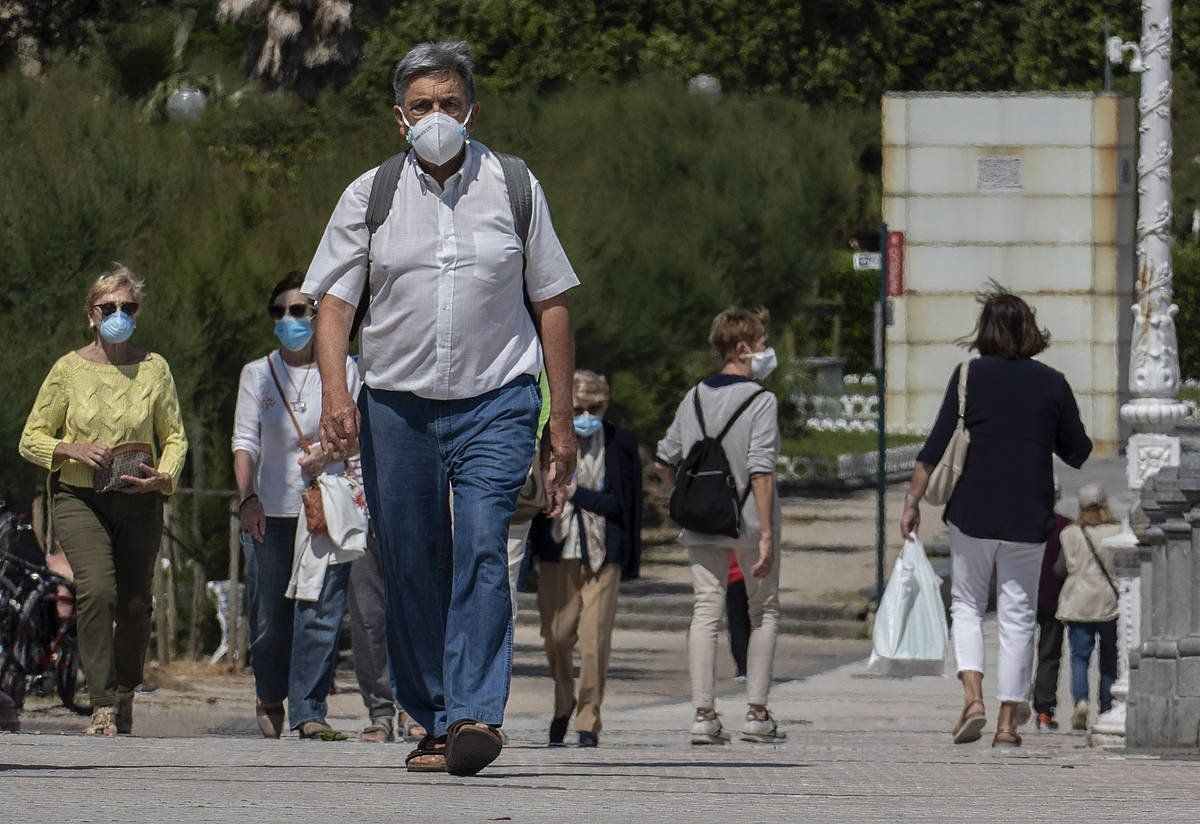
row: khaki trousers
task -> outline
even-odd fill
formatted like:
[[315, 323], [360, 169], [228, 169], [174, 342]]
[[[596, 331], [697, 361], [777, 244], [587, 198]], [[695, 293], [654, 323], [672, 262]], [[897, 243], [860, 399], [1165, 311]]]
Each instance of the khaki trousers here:
[[[693, 578], [694, 596], [693, 615], [689, 633], [689, 665], [692, 684], [693, 702], [696, 708], [715, 709], [716, 658], [721, 621], [725, 611], [730, 548], [721, 546], [690, 546], [688, 550]], [[757, 546], [734, 549], [738, 563], [744, 574], [751, 628], [747, 657], [747, 699], [749, 704], [766, 706], [773, 673], [774, 656], [779, 628], [779, 579], [780, 555], [777, 549], [775, 562], [766, 578], [754, 578], [750, 573], [758, 558]]]
[[143, 681], [143, 664], [150, 637], [152, 604], [151, 584], [162, 533], [162, 497], [159, 493], [127, 494], [115, 491], [101, 493], [62, 484], [54, 496], [53, 513], [56, 536], [72, 568], [77, 588], [76, 601], [78, 642], [92, 704], [98, 707], [111, 706], [117, 702], [117, 686], [132, 689]]
[[619, 564], [604, 564], [595, 574], [578, 559], [543, 563], [539, 567], [538, 604], [541, 617], [541, 631], [555, 688], [554, 717], [569, 716], [576, 703], [575, 685], [573, 675], [573, 652], [578, 642], [580, 656], [580, 680], [576, 718], [576, 731], [598, 733], [602, 730], [601, 711], [618, 598], [621, 570]]

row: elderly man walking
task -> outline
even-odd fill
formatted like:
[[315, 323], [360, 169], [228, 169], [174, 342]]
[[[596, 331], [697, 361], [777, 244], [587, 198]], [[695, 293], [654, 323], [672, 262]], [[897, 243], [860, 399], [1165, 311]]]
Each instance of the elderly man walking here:
[[[381, 546], [386, 591], [389, 656], [399, 701], [430, 733], [405, 760], [409, 770], [474, 775], [498, 757], [511, 673], [512, 618], [505, 542], [519, 491], [534, 460], [536, 427], [541, 403], [536, 376], [545, 368], [551, 392], [548, 446], [541, 456], [552, 501], [558, 502], [574, 472], [576, 453], [572, 408], [573, 342], [565, 293], [579, 282], [553, 229], [542, 188], [521, 162], [468, 138], [478, 119], [470, 49], [465, 43], [422, 43], [401, 60], [395, 71], [395, 120], [411, 148], [352, 182], [337, 204], [309, 269], [303, 292], [319, 301], [317, 340], [319, 369], [330, 378], [323, 397], [322, 444], [335, 456], [353, 451], [361, 438], [367, 499]], [[332, 377], [343, 373], [349, 334], [361, 318], [361, 370], [366, 382], [357, 405]]]

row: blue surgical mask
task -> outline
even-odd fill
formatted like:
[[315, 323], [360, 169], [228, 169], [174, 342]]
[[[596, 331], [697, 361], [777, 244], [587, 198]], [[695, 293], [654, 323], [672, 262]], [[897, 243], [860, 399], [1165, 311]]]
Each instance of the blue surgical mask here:
[[102, 338], [109, 343], [118, 344], [129, 340], [133, 333], [136, 325], [133, 318], [123, 311], [119, 310], [102, 319], [98, 330]]
[[602, 427], [602, 419], [588, 412], [579, 415], [574, 418], [574, 426], [577, 435], [582, 438], [589, 438], [596, 434]]
[[314, 332], [310, 318], [299, 319], [287, 316], [276, 322], [274, 329], [274, 333], [284, 348], [293, 352], [303, 350], [312, 339]]

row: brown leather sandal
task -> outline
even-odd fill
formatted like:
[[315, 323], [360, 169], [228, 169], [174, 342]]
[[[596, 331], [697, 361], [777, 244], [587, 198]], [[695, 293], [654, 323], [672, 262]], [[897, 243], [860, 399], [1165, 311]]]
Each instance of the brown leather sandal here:
[[[980, 739], [982, 734], [982, 730], [986, 724], [986, 711], [982, 700], [975, 699], [965, 704], [959, 720], [952, 731], [953, 743], [958, 744], [971, 743]], [[971, 711], [977, 706], [978, 711]]]
[[368, 743], [388, 743], [394, 741], [394, 720], [390, 717], [382, 717], [372, 720], [371, 724], [364, 728], [360, 734], [360, 741]]
[[285, 725], [285, 713], [283, 704], [265, 704], [256, 702], [256, 720], [262, 735], [266, 738], [280, 738]]
[[405, 758], [406, 769], [410, 772], [446, 772], [446, 746], [447, 736], [434, 737], [427, 734]]
[[996, 732], [993, 739], [992, 747], [997, 747], [1016, 748], [1021, 746], [1022, 742], [1022, 738], [1015, 727], [999, 727]]
[[446, 752], [446, 772], [458, 776], [473, 776], [497, 759], [503, 748], [504, 740], [501, 732], [496, 728], [471, 719], [461, 719], [451, 725], [447, 739]]

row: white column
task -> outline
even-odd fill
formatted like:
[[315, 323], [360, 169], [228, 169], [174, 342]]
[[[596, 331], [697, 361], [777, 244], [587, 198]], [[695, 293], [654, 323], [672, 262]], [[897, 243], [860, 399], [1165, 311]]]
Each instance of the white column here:
[[1119, 599], [1118, 632], [1118, 678], [1112, 687], [1113, 703], [1110, 711], [1099, 716], [1091, 728], [1089, 742], [1092, 746], [1109, 747], [1124, 747], [1127, 701], [1129, 690], [1129, 651], [1138, 647], [1141, 643], [1140, 622], [1141, 609], [1140, 596], [1140, 551], [1137, 537], [1133, 534], [1127, 516], [1123, 521], [1122, 532], [1104, 540], [1102, 544], [1114, 550]]
[[[1172, 76], [1170, 60], [1172, 43], [1171, 0], [1142, 0], [1143, 26], [1139, 49], [1143, 68], [1139, 106], [1139, 129], [1137, 253], [1138, 271], [1129, 375], [1132, 400], [1121, 407], [1121, 417], [1135, 430], [1127, 444], [1127, 477], [1130, 488], [1136, 492], [1163, 467], [1180, 464], [1180, 439], [1171, 432], [1187, 413], [1187, 407], [1179, 402], [1180, 370], [1174, 318], [1179, 308], [1173, 303], [1171, 247], [1172, 198], [1171, 169], [1173, 150], [1171, 123]], [[1122, 532], [1104, 543], [1116, 549], [1119, 586], [1119, 682], [1114, 687], [1113, 709], [1099, 718], [1092, 730], [1091, 744], [1102, 746], [1123, 746], [1129, 685], [1129, 651], [1140, 642], [1141, 588], [1137, 541], [1126, 520]]]
[[1121, 415], [1136, 431], [1127, 444], [1128, 476], [1130, 487], [1137, 490], [1164, 466], [1178, 466], [1180, 458], [1180, 440], [1169, 433], [1186, 415], [1187, 407], [1178, 401], [1180, 377], [1172, 285], [1171, 240], [1172, 202], [1171, 175], [1172, 146], [1171, 119], [1172, 81], [1170, 59], [1172, 26], [1170, 0], [1142, 0], [1143, 30], [1140, 48], [1144, 70], [1141, 80], [1138, 177], [1139, 204], [1137, 301], [1133, 308], [1134, 319], [1130, 369], [1130, 388], [1133, 399], [1122, 407]]

